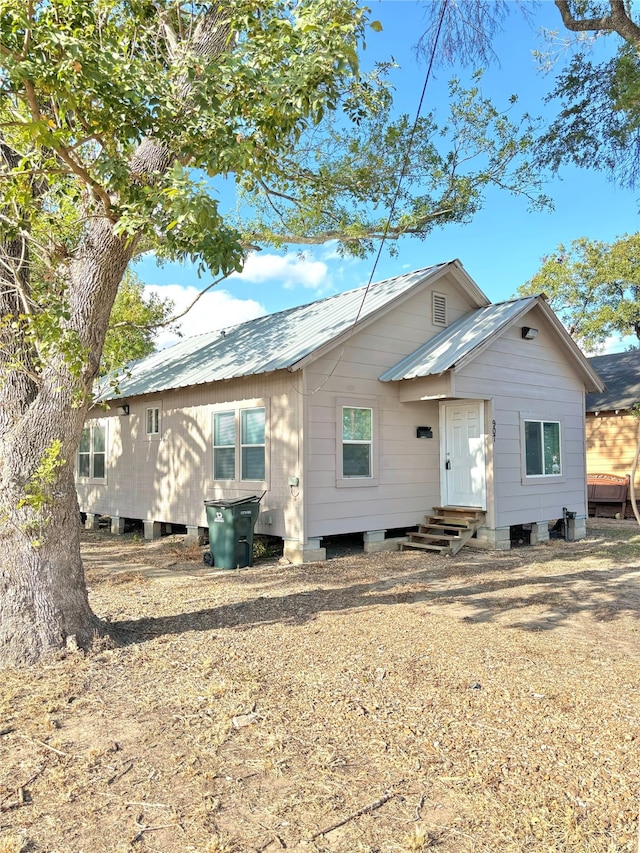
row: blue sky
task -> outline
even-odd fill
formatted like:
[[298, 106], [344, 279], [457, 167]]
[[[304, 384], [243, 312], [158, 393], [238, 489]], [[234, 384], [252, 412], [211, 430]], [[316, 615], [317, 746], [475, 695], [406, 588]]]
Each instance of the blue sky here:
[[[397, 258], [384, 250], [375, 272], [374, 281], [457, 257], [493, 303], [511, 298], [519, 285], [531, 278], [540, 266], [540, 259], [562, 241], [566, 244], [580, 236], [607, 241], [638, 230], [639, 193], [618, 189], [598, 170], [566, 168], [544, 188], [556, 204], [552, 212], [530, 212], [526, 200], [497, 191], [490, 192], [484, 207], [468, 225], [449, 225], [433, 232], [426, 240], [402, 239]], [[307, 249], [301, 258], [298, 246], [290, 252], [266, 249], [250, 257], [242, 275], [231, 277], [204, 296], [182, 322], [183, 334], [195, 334], [301, 304], [367, 283], [375, 260], [341, 259], [331, 244]], [[519, 96], [519, 108], [537, 116], [549, 113], [542, 98], [552, 88], [553, 76], [539, 73], [531, 51], [542, 46], [539, 27], [556, 28], [563, 39], [568, 35], [560, 26], [559, 14], [551, 0], [543, 0], [531, 23], [524, 21], [515, 5], [495, 46], [501, 65], [485, 69], [482, 85], [483, 93], [505, 108], [512, 93]], [[415, 116], [426, 73], [426, 64], [415, 56], [415, 43], [424, 26], [425, 0], [369, 0], [373, 19], [381, 20], [383, 32], [369, 34], [363, 64], [393, 57], [400, 66], [392, 76], [399, 111]], [[205, 275], [199, 280], [192, 267], [168, 264], [159, 269], [150, 255], [137, 262], [134, 269], [150, 290], [172, 298], [178, 307], [185, 306], [211, 279]], [[444, 118], [448, 77], [464, 73], [458, 69], [438, 68], [427, 86], [423, 112], [434, 110]], [[162, 346], [176, 339], [164, 334], [158, 341]], [[623, 348], [612, 342], [607, 351]]]

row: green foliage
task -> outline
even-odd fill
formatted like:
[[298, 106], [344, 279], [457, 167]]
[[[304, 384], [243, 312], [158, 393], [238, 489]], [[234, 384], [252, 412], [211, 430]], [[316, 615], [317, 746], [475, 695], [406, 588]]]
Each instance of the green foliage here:
[[40, 518], [40, 524], [43, 524], [42, 512], [52, 499], [52, 487], [56, 480], [57, 469], [64, 465], [65, 461], [61, 458], [62, 444], [61, 440], [55, 439], [46, 449], [40, 462], [30, 479], [24, 487], [24, 496], [18, 503], [18, 507], [29, 506], [34, 509], [36, 513]]
[[611, 244], [581, 238], [572, 242], [568, 247], [560, 244], [553, 254], [544, 257], [541, 268], [532, 279], [519, 289], [519, 295], [546, 293], [550, 305], [559, 316], [570, 333], [586, 351], [597, 351], [609, 337], [635, 336], [640, 342], [640, 232], [632, 235], [624, 235]]
[[[537, 161], [540, 167], [558, 170], [565, 163], [606, 171], [620, 185], [636, 187], [640, 173], [640, 17], [638, 4], [621, 0], [554, 0], [565, 30], [547, 30], [548, 50], [536, 50], [532, 52], [545, 72], [554, 67], [560, 56], [572, 56], [567, 66], [557, 74], [555, 86], [546, 101], [558, 105], [558, 112], [540, 141]], [[509, 13], [518, 10], [527, 20], [537, 4], [499, 0], [467, 0], [448, 4], [425, 4], [426, 28], [418, 43], [418, 52], [431, 59], [437, 33], [438, 41], [435, 59], [442, 64], [468, 65], [472, 63], [484, 66], [497, 58], [492, 44]], [[595, 62], [591, 51], [596, 44], [608, 53], [608, 58]]]
[[[28, 374], [37, 381], [45, 368], [58, 357], [62, 358], [71, 373], [78, 376], [85, 361], [85, 352], [75, 330], [68, 327], [69, 313], [65, 302], [54, 287], [42, 296], [46, 308], [0, 316], [0, 331], [8, 332], [8, 336], [2, 335], [0, 339], [0, 354], [2, 358], [3, 370], [0, 383], [11, 370]], [[12, 341], [17, 339], [23, 343], [21, 347], [10, 347], [4, 342], [7, 338]], [[34, 292], [47, 289], [41, 284], [35, 283]], [[30, 307], [34, 305], [33, 298]]]
[[[364, 27], [364, 13], [353, 0], [315, 0], [301, 3], [294, 16], [286, 3], [239, 0], [229, 5], [230, 29], [240, 34], [235, 40], [229, 35], [225, 57], [193, 57], [178, 36], [198, 25], [181, 6], [169, 3], [69, 0], [28, 4], [9, 0], [2, 5], [2, 37], [0, 89], [4, 104], [0, 118], [4, 138], [19, 151], [20, 163], [12, 172], [11, 184], [3, 184], [4, 198], [17, 214], [3, 225], [4, 235], [9, 237], [33, 212], [33, 176], [47, 175], [47, 197], [63, 184], [63, 193], [68, 193], [70, 176], [77, 189], [83, 185], [99, 196], [119, 233], [133, 238], [142, 234], [171, 258], [201, 261], [215, 274], [240, 269], [243, 253], [238, 233], [224, 224], [207, 184], [192, 180], [184, 165], [212, 176], [269, 174], [275, 157], [290, 150], [304, 129], [338, 104], [341, 95], [355, 83], [357, 72], [356, 46]], [[174, 168], [137, 173], [128, 160], [146, 136], [169, 146]], [[40, 214], [57, 210], [49, 198], [37, 207]]]
[[[98, 340], [88, 320], [90, 310], [101, 316], [107, 270], [96, 269], [95, 294], [82, 277], [75, 279], [93, 221], [104, 220], [131, 256], [144, 248], [165, 259], [194, 262], [198, 270], [224, 276], [242, 267], [248, 245], [338, 240], [344, 251], [363, 256], [382, 235], [425, 237], [436, 225], [468, 221], [481, 206], [486, 188], [495, 185], [526, 196], [535, 204], [548, 201], [539, 195], [541, 175], [529, 164], [536, 129], [530, 118], [511, 119], [482, 97], [477, 79], [470, 90], [452, 82], [450, 114], [443, 125], [428, 115], [413, 126], [407, 116], [394, 117], [386, 63], [363, 75], [357, 57], [366, 33], [381, 30], [356, 0], [236, 0], [232, 3], [183, 5], [169, 0], [3, 0], [0, 10], [0, 247], [23, 246], [17, 260], [6, 250], [3, 278], [13, 296], [0, 304], [3, 316], [20, 339], [0, 339], [4, 369], [22, 369], [37, 379], [60, 358], [74, 375], [96, 376]], [[222, 214], [216, 195], [216, 182], [230, 180], [238, 186], [244, 208], [238, 219]], [[110, 338], [103, 367], [106, 371], [137, 347], [121, 336], [121, 353]], [[147, 305], [151, 322], [163, 320], [158, 305]]]
[[[640, 30], [637, 4], [595, 0], [555, 0], [567, 30], [581, 34], [581, 45], [585, 44], [585, 34], [591, 33], [591, 46], [580, 50], [557, 76], [555, 88], [547, 100], [559, 103], [559, 112], [541, 141], [540, 162], [557, 169], [566, 162], [583, 167], [600, 169], [608, 173], [618, 184], [632, 188], [636, 186], [640, 173]], [[594, 61], [590, 49], [604, 35], [609, 35], [608, 58], [601, 61]]]
[[[551, 204], [541, 192], [542, 174], [528, 158], [535, 144], [536, 124], [529, 115], [510, 119], [515, 97], [503, 113], [481, 94], [479, 72], [471, 88], [464, 88], [457, 79], [450, 82], [449, 113], [439, 125], [434, 114], [418, 118], [414, 124], [407, 114], [394, 118], [390, 99], [379, 99], [355, 128], [325, 121], [325, 133], [315, 129], [299, 140], [296, 159], [290, 157], [272, 177], [243, 183], [242, 213], [252, 206], [256, 217], [245, 225], [252, 237], [280, 244], [295, 242], [322, 242], [329, 238], [339, 240], [343, 251], [362, 256], [372, 249], [372, 241], [386, 235], [393, 240], [405, 235], [425, 238], [434, 228], [455, 222], [468, 222], [482, 206], [487, 188], [493, 186], [527, 197], [534, 208]], [[378, 68], [377, 73], [384, 74], [387, 68]]]
[[613, 59], [600, 63], [592, 63], [583, 52], [574, 57], [567, 69], [558, 75], [556, 86], [547, 101], [560, 100], [560, 111], [541, 140], [539, 161], [557, 170], [563, 163], [570, 162], [580, 167], [600, 169], [610, 174], [621, 186], [636, 187], [640, 170], [640, 59], [635, 49], [625, 44]]
[[169, 321], [174, 306], [172, 300], [162, 300], [155, 293], [145, 297], [143, 284], [136, 275], [128, 271], [121, 282], [111, 314], [110, 323], [103, 350], [100, 373], [104, 375], [113, 373], [129, 362], [143, 357], [153, 352], [155, 348], [154, 340], [159, 326], [165, 325]]
[[631, 416], [640, 421], [640, 404], [635, 403], [629, 407], [628, 412]]
[[276, 538], [263, 535], [255, 535], [253, 541], [253, 545], [252, 556], [253, 560], [270, 559], [274, 557], [282, 555], [282, 550], [281, 541]]
[[[233, 177], [239, 181], [258, 180], [280, 169], [280, 160], [291, 156], [302, 133], [322, 120], [326, 111], [341, 110], [348, 120], [357, 119], [365, 91], [370, 101], [382, 95], [385, 85], [359, 77], [357, 51], [366, 31], [365, 13], [355, 0], [275, 0], [183, 5], [164, 0], [152, 4], [144, 0], [3, 0], [0, 9], [0, 275], [0, 359], [3, 375], [20, 370], [38, 383], [46, 370], [64, 362], [71, 375], [94, 377], [102, 341], [92, 317], [103, 319], [115, 293], [109, 270], [98, 265], [88, 274], [80, 269], [93, 223], [104, 219], [131, 256], [138, 249], [153, 250], [162, 258], [193, 261], [199, 270], [224, 275], [242, 268], [247, 242], [240, 229], [220, 215], [214, 179]], [[117, 355], [111, 337], [104, 365], [107, 369], [123, 357], [131, 342]], [[166, 320], [158, 304], [147, 304], [151, 322]]]

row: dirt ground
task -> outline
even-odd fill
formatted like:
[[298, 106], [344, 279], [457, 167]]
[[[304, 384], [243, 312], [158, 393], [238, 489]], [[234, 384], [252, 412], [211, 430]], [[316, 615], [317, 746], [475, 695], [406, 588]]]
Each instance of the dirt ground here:
[[93, 609], [118, 630], [121, 644], [99, 641], [89, 654], [71, 650], [31, 670], [4, 671], [0, 688], [0, 853], [274, 853], [282, 850], [315, 853], [518, 852], [635, 853], [639, 850], [640, 760], [640, 532], [635, 522], [591, 521], [587, 539], [490, 553], [464, 548], [455, 559], [409, 551], [368, 555], [343, 549], [325, 563], [294, 567], [273, 557], [256, 560], [252, 567], [225, 573], [202, 565], [203, 548], [185, 547], [179, 535], [149, 543], [99, 532], [85, 532], [84, 552]]

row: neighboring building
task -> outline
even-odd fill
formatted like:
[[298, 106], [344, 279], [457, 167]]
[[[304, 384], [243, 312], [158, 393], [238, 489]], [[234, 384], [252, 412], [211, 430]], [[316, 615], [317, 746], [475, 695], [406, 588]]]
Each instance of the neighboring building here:
[[[631, 411], [633, 407], [640, 404], [640, 350], [592, 357], [589, 362], [605, 384], [605, 389], [601, 392], [587, 394], [586, 407], [587, 474], [599, 473], [625, 476], [630, 474], [640, 436], [640, 421]], [[640, 495], [640, 471], [635, 478], [636, 495]]]
[[563, 517], [563, 507], [576, 514], [572, 536], [584, 535], [586, 512], [584, 391], [601, 391], [603, 384], [541, 295], [492, 305], [456, 259], [306, 305], [185, 340], [133, 364], [116, 392], [102, 391], [109, 411], [96, 407], [88, 418], [78, 463], [78, 501], [90, 524], [97, 515], [111, 516], [113, 530], [122, 530], [124, 518], [145, 520], [145, 536], [158, 536], [161, 522], [185, 525], [193, 537], [206, 526], [204, 500], [264, 494], [255, 532], [283, 537], [285, 555], [297, 563], [324, 558], [323, 536], [362, 532], [368, 551], [390, 545], [385, 537], [415, 526], [438, 506], [474, 507], [486, 512], [475, 545], [508, 550], [513, 526], [530, 525], [532, 542], [548, 539], [548, 523]]

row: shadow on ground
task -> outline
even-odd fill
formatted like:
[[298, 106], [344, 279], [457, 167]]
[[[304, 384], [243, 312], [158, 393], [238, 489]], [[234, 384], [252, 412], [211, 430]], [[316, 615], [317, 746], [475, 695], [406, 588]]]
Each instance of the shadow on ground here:
[[[447, 562], [440, 568], [396, 573], [365, 582], [337, 583], [334, 571], [328, 583], [301, 590], [291, 590], [291, 579], [286, 569], [264, 586], [262, 594], [240, 601], [173, 615], [121, 621], [113, 624], [114, 631], [126, 642], [139, 642], [150, 636], [196, 631], [231, 629], [248, 630], [255, 626], [273, 623], [304, 624], [323, 614], [393, 606], [418, 605], [429, 608], [454, 608], [462, 619], [477, 622], [498, 622], [512, 628], [531, 631], [552, 630], [565, 624], [578, 614], [600, 622], [609, 622], [625, 617], [640, 619], [640, 570], [638, 566], [586, 568], [578, 572], [573, 565], [556, 573], [544, 571], [544, 563], [519, 572], [518, 567], [475, 565], [471, 567]], [[226, 579], [240, 591], [249, 578], [247, 573], [235, 573]], [[254, 569], [250, 574], [255, 585], [257, 576]]]

